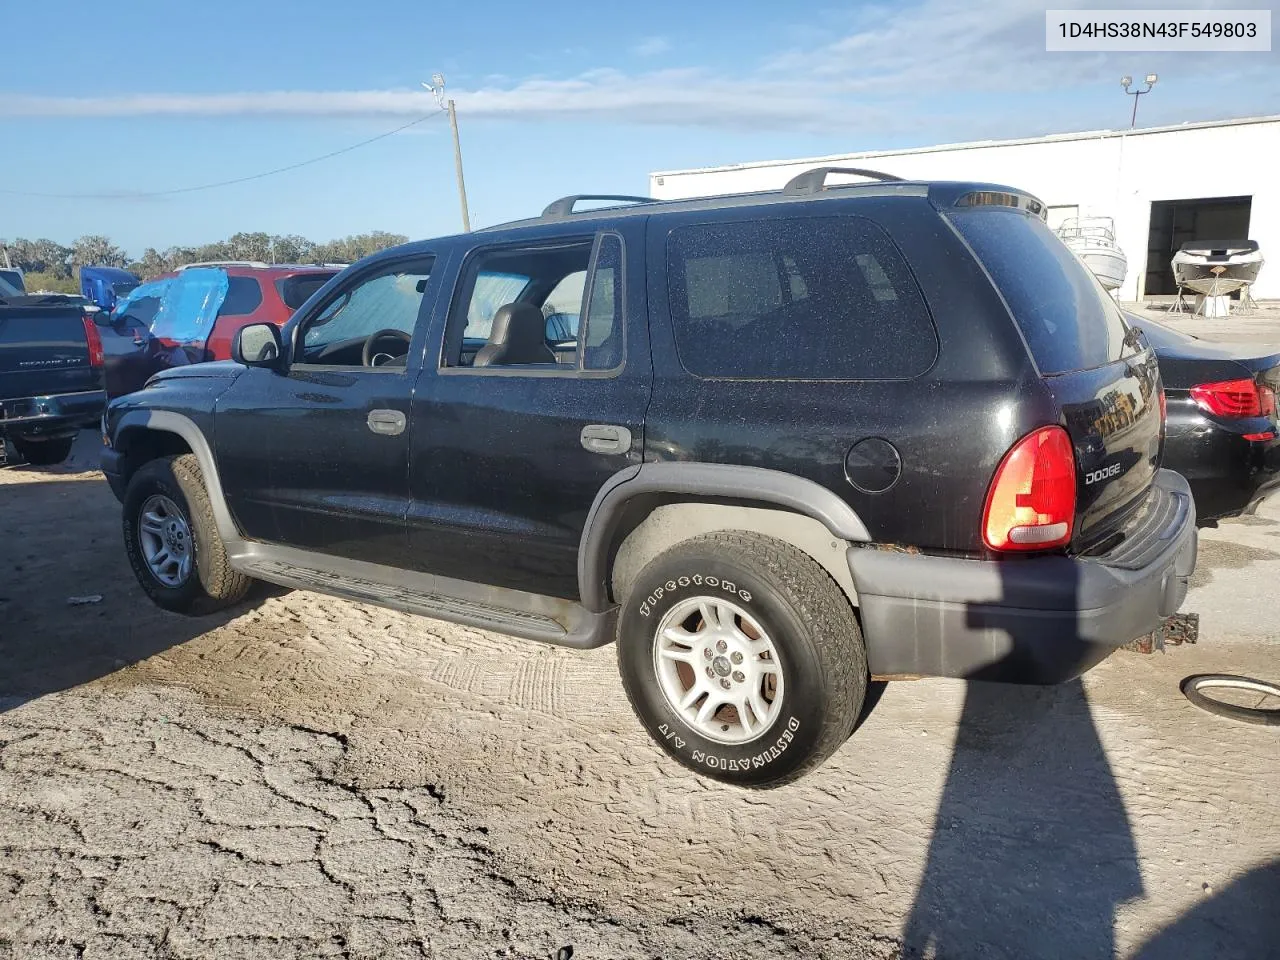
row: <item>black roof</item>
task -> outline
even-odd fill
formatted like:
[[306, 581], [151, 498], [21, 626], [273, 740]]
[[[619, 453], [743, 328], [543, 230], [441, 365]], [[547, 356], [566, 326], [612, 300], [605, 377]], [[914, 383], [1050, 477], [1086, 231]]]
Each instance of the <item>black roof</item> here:
[[[555, 200], [538, 216], [484, 227], [469, 234], [458, 234], [412, 242], [375, 255], [380, 258], [385, 254], [426, 253], [442, 241], [458, 241], [477, 234], [487, 235], [509, 231], [581, 223], [624, 217], [644, 217], [660, 214], [706, 211], [778, 204], [817, 203], [838, 199], [907, 197], [925, 199], [942, 208], [953, 207], [970, 197], [998, 198], [985, 201], [999, 205], [1018, 206], [1043, 216], [1044, 203], [1026, 191], [1005, 185], [970, 181], [907, 181], [891, 179], [827, 185], [812, 176], [820, 171], [807, 171], [791, 181], [790, 187], [800, 182], [801, 188], [729, 194], [683, 199], [665, 200], [617, 195], [576, 195]], [[573, 209], [577, 201], [603, 199], [623, 201], [617, 204], [577, 211]], [[835, 168], [820, 168], [822, 172], [835, 172]], [[866, 175], [872, 171], [855, 171]]]

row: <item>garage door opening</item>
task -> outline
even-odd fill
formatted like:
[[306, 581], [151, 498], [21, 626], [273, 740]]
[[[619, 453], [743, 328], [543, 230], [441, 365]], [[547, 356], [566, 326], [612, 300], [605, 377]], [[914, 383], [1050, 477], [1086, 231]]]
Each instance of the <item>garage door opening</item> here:
[[1188, 241], [1226, 242], [1248, 238], [1252, 198], [1248, 196], [1162, 201], [1152, 201], [1144, 290], [1146, 296], [1173, 295], [1178, 292], [1171, 266], [1172, 256]]

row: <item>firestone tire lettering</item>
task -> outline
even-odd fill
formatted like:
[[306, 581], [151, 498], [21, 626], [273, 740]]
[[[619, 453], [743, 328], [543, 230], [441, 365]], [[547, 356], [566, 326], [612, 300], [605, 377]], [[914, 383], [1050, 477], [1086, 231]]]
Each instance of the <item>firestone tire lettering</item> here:
[[639, 609], [642, 616], [649, 617], [658, 601], [668, 594], [690, 586], [706, 586], [720, 589], [741, 599], [746, 602], [750, 602], [752, 598], [751, 592], [745, 589], [739, 589], [734, 582], [720, 579], [716, 577], [696, 574], [667, 580], [664, 584], [654, 589], [642, 602]]

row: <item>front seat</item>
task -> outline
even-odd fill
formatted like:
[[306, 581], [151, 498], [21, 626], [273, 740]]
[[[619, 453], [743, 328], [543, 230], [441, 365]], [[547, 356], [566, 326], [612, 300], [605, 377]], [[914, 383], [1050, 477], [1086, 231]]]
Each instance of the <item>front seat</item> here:
[[472, 365], [477, 367], [520, 364], [556, 364], [556, 356], [545, 340], [545, 320], [539, 307], [525, 303], [510, 303], [499, 308], [495, 314], [486, 344], [475, 355]]

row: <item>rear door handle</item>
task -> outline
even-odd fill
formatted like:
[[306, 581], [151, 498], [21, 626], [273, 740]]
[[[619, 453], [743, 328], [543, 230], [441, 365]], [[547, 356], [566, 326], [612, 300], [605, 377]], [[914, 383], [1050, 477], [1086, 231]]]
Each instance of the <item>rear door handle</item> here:
[[383, 409], [375, 409], [369, 412], [367, 419], [368, 428], [373, 432], [380, 435], [395, 436], [400, 435], [404, 431], [406, 424], [405, 414], [397, 410]]
[[580, 434], [580, 441], [583, 448], [590, 452], [611, 454], [628, 452], [632, 444], [632, 436], [629, 429], [622, 426], [602, 424], [592, 424], [583, 427]]

